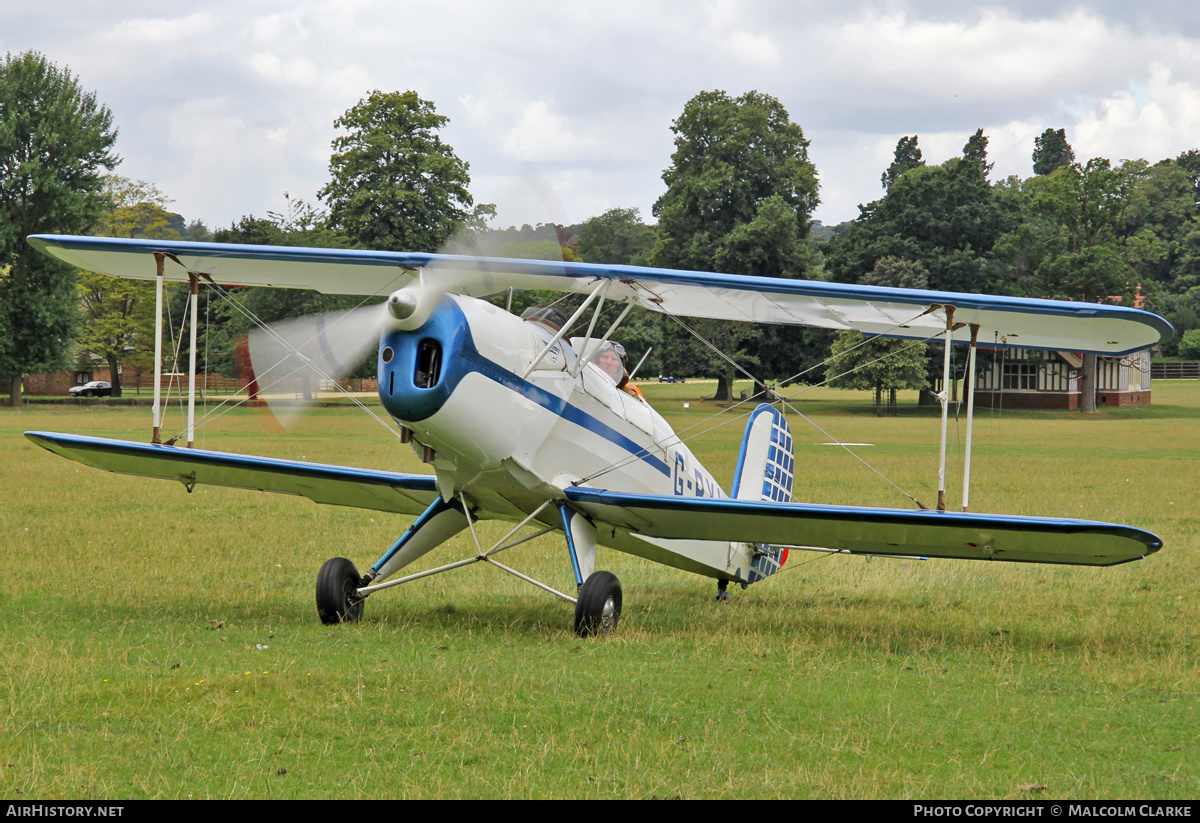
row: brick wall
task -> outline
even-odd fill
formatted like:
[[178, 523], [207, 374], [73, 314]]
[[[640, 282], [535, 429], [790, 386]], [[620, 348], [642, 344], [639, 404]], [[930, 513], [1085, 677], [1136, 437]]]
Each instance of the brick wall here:
[[1008, 409], [1059, 409], [1074, 410], [1079, 408], [1079, 395], [1074, 393], [1034, 392], [1012, 392], [1002, 393], [977, 390], [975, 405], [976, 410], [993, 408]]
[[1101, 391], [1097, 393], [1097, 405], [1123, 408], [1147, 406], [1151, 405], [1151, 392], [1147, 390], [1125, 392], [1107, 392]]

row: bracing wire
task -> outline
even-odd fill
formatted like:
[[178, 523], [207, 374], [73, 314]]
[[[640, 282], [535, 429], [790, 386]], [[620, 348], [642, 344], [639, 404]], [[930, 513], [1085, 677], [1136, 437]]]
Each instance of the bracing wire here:
[[[393, 426], [378, 415], [328, 374], [313, 363], [299, 365], [289, 373], [275, 377], [264, 389], [268, 390], [307, 366], [311, 367], [320, 377], [332, 383], [336, 389], [346, 395], [351, 401], [399, 439], [400, 435]], [[225, 301], [255, 326], [269, 335], [277, 342], [282, 344], [293, 353], [299, 353], [297, 349], [291, 346], [268, 324], [228, 293], [227, 289], [215, 284], [211, 284], [218, 296]], [[205, 425], [247, 401], [248, 397], [236, 399], [227, 398], [211, 410], [206, 410], [203, 416], [197, 421], [197, 425]], [[403, 275], [398, 276], [372, 294], [364, 297], [360, 302], [333, 321], [332, 325], [342, 321], [351, 312], [367, 304], [367, 302], [391, 287]], [[281, 364], [276, 362], [257, 377], [264, 377]], [[249, 382], [240, 388], [240, 392], [246, 391], [249, 387]], [[300, 343], [301, 347], [316, 338], [311, 338]]]
[[[904, 352], [938, 337], [941, 332], [935, 332], [927, 337], [913, 342], [909, 345], [881, 356], [793, 393], [778, 399], [790, 410], [815, 428], [919, 507], [926, 508], [920, 501], [819, 425], [789, 402], [802, 394], [848, 374]], [[682, 443], [748, 416], [753, 411], [747, 411], [735, 416], [729, 416], [729, 412], [754, 398], [740, 401], [697, 422], [676, 434], [674, 443]], [[713, 344], [677, 317], [668, 315], [703, 344], [751, 380], [761, 382]], [[590, 482], [609, 472], [642, 458], [643, 454], [639, 452], [615, 462], [581, 479], [578, 483]], [[779, 385], [783, 386], [829, 363], [830, 358], [782, 381]], [[722, 415], [724, 419], [715, 425], [696, 431], [691, 431]], [[849, 349], [847, 353], [867, 344], [875, 336], [871, 336]], [[913, 322], [909, 320], [885, 330], [883, 334]], [[913, 317], [913, 321], [927, 312], [923, 312]], [[691, 432], [685, 437], [679, 436]]]

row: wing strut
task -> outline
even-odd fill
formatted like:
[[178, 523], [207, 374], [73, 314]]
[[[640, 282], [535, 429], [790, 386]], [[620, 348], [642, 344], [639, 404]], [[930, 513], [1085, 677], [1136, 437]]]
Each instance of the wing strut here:
[[[169, 255], [177, 263], [178, 259], [166, 252], [152, 252], [155, 263], [155, 321], [154, 378], [151, 444], [161, 444], [162, 409], [161, 404], [163, 316], [164, 262]], [[189, 340], [190, 344], [189, 361], [187, 448], [194, 448], [195, 420], [195, 392], [197, 361], [198, 312], [198, 295], [200, 275], [191, 271], [187, 271], [190, 284], [189, 304], [190, 322]], [[120, 379], [115, 374], [113, 379]]]
[[187, 448], [194, 448], [195, 416], [195, 389], [197, 362], [197, 340], [199, 276], [189, 270], [188, 274], [190, 281], [190, 320], [189, 341], [190, 345], [189, 362], [188, 407], [187, 440]]
[[[608, 341], [634, 306], [634, 302], [628, 302], [624, 309], [604, 333], [598, 341], [591, 339], [592, 328], [590, 326], [586, 338], [588, 343], [571, 373], [572, 377], [577, 377], [580, 372], [597, 352], [604, 343]], [[598, 306], [597, 311], [597, 318], [600, 310]]]
[[[951, 334], [964, 324], [953, 324], [954, 306], [946, 306], [946, 338], [943, 367], [942, 391], [940, 395], [942, 407], [939, 480], [937, 511], [946, 511], [946, 485], [945, 480], [948, 407], [950, 402], [950, 372]], [[967, 397], [968, 408], [964, 460], [962, 511], [969, 511], [969, 499], [970, 468], [975, 394], [975, 373], [976, 355], [979, 324], [971, 323], [969, 327], [971, 333], [968, 356], [968, 363], [963, 390]]]
[[968, 375], [963, 390], [968, 397], [967, 422], [964, 461], [964, 469], [962, 507], [962, 511], [968, 511], [971, 455], [974, 404], [975, 398], [975, 373], [977, 342], [979, 330], [979, 324], [970, 324], [971, 337], [968, 358]]
[[938, 492], [936, 507], [938, 511], [945, 511], [946, 505], [946, 452], [948, 417], [948, 410], [950, 399], [950, 365], [952, 345], [954, 306], [943, 306], [946, 319], [946, 325], [944, 349], [942, 389], [940, 394], [941, 406], [941, 421]]
[[607, 292], [611, 281], [604, 280], [594, 289], [571, 317], [546, 344], [525, 370], [520, 378], [525, 379], [536, 367], [550, 350], [559, 342], [597, 296]]
[[161, 413], [160, 409], [161, 397], [162, 357], [162, 326], [164, 275], [164, 253], [156, 251], [153, 255], [156, 262], [155, 324], [154, 377], [152, 428], [152, 444], [161, 444]]

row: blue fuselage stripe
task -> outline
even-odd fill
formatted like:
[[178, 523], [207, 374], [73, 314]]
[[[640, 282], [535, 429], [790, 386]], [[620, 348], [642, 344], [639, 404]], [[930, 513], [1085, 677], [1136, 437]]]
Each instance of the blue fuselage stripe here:
[[473, 370], [528, 399], [539, 406], [568, 421], [604, 438], [642, 460], [665, 476], [670, 476], [670, 470], [665, 462], [649, 452], [647, 448], [563, 399], [523, 379], [486, 358], [477, 351], [463, 351], [463, 358], [471, 363]]

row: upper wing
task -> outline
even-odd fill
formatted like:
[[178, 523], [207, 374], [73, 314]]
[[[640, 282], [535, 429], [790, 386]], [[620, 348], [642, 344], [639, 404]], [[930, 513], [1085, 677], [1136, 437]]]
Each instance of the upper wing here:
[[955, 306], [956, 341], [970, 340], [970, 324], [979, 325], [979, 342], [989, 345], [1122, 355], [1168, 340], [1174, 331], [1166, 320], [1148, 312], [1112, 305], [903, 289], [638, 267], [357, 250], [321, 249], [43, 235], [28, 238], [36, 248], [86, 270], [121, 277], [155, 279], [155, 253], [164, 255], [164, 278], [184, 283], [188, 272], [200, 273], [219, 284], [303, 288], [338, 294], [383, 295], [407, 285], [425, 268], [429, 286], [480, 297], [512, 288], [588, 292], [600, 281], [609, 280], [608, 299], [632, 301], [650, 310], [685, 316], [764, 323], [809, 325], [922, 340], [945, 330], [945, 317], [935, 309]]
[[421, 514], [438, 495], [433, 477], [234, 454], [48, 432], [26, 432], [26, 438], [57, 454], [93, 467], [117, 473], [177, 480], [190, 490], [194, 485], [203, 484], [285, 493], [303, 496], [315, 502], [406, 514]]
[[1163, 543], [1155, 534], [1128, 526], [1084, 520], [802, 504], [784, 504], [739, 500], [639, 495], [575, 487], [566, 489], [566, 496], [593, 519], [649, 537], [675, 539], [724, 540], [843, 551], [862, 554], [928, 557], [1105, 566], [1136, 560], [1160, 549]]

